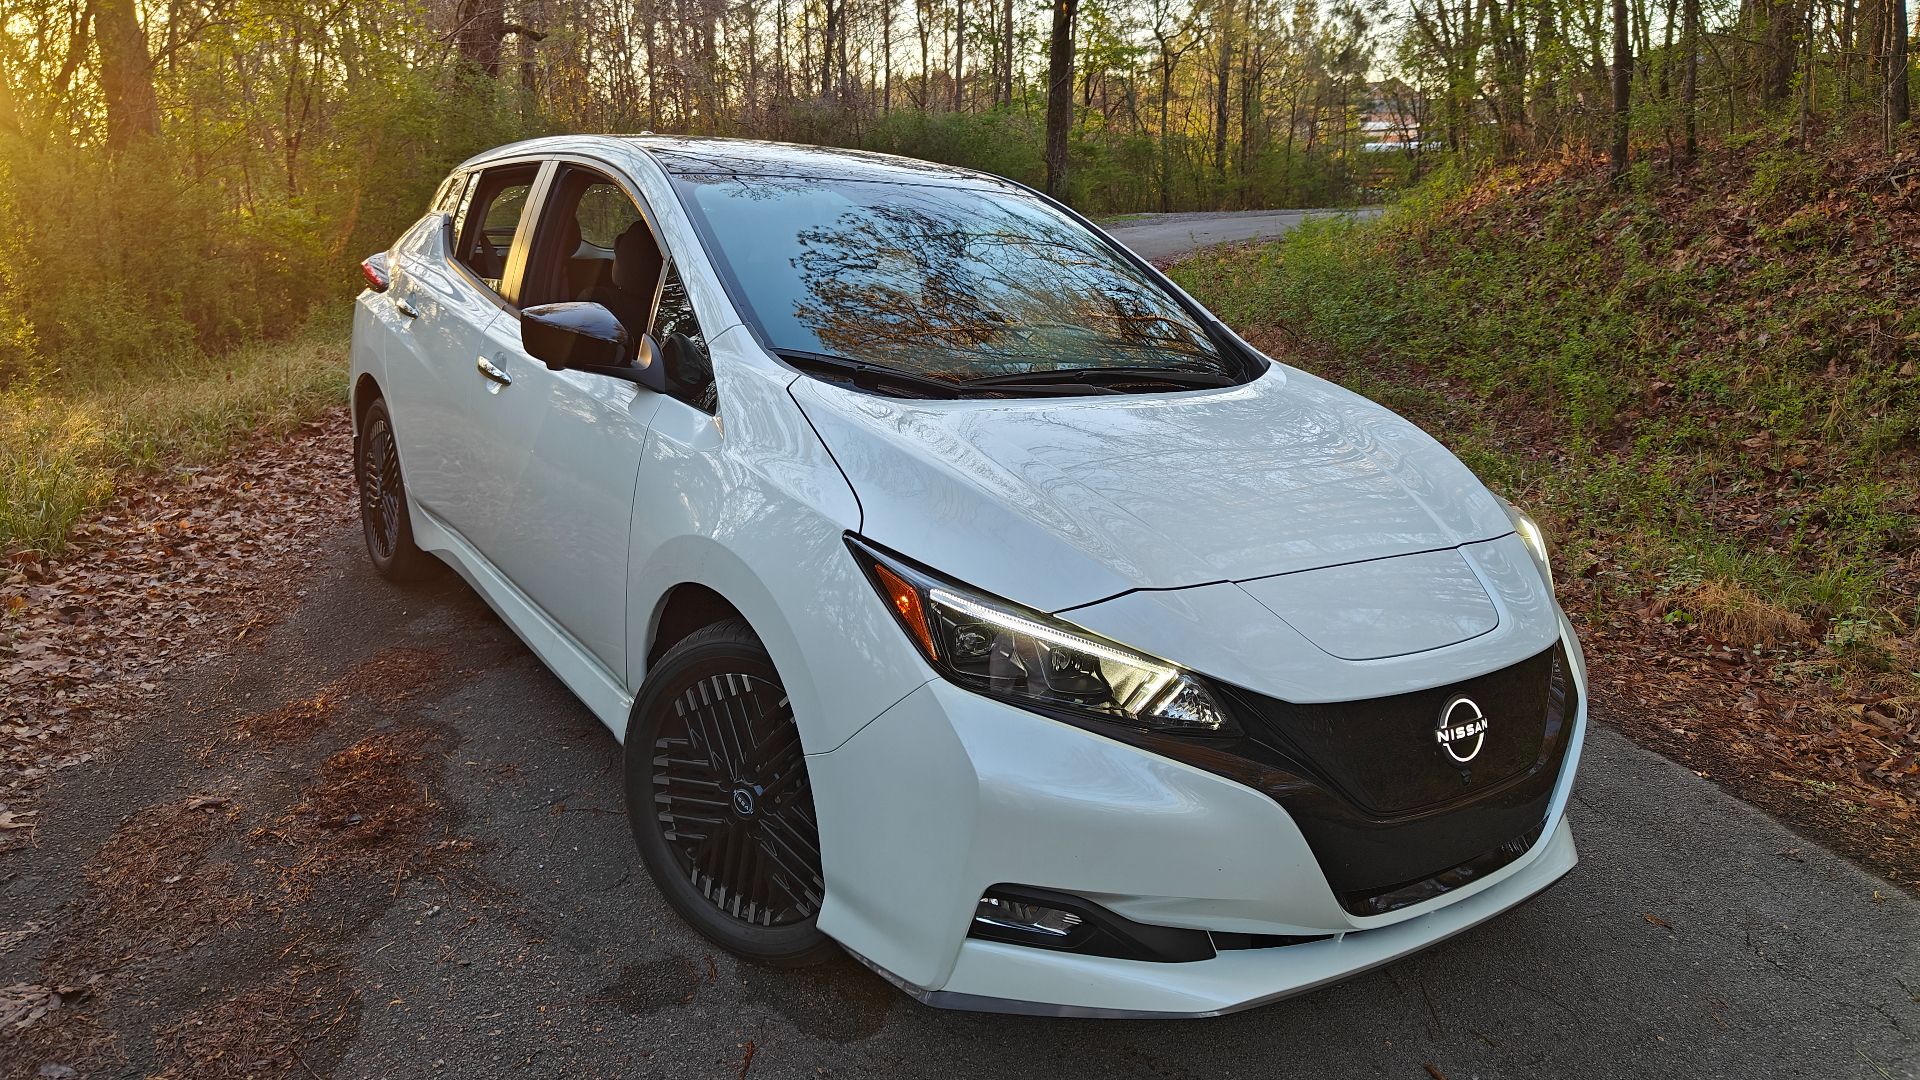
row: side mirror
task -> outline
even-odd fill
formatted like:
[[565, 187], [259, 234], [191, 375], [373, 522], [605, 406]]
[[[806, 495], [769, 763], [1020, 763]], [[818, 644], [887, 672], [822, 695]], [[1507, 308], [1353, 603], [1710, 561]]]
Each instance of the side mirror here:
[[623, 323], [602, 304], [590, 302], [565, 302], [527, 308], [521, 312], [522, 343], [525, 350], [552, 370], [583, 369], [600, 371], [629, 368], [634, 356], [634, 346]]

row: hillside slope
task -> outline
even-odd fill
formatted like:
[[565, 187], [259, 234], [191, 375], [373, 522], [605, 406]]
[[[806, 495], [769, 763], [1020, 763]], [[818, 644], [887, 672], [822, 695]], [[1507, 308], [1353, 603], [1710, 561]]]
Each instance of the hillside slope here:
[[1580, 624], [1595, 671], [1597, 715], [1908, 885], [1920, 880], [1920, 338], [1920, 150], [1895, 155], [1837, 133], [1808, 152], [1760, 138], [1722, 147], [1679, 177], [1642, 165], [1616, 190], [1597, 163], [1567, 162], [1428, 186], [1373, 225], [1313, 224], [1278, 245], [1224, 251], [1177, 265], [1181, 283], [1276, 356], [1345, 383], [1422, 422], [1497, 488], [1541, 517], [1555, 543], [1561, 597]]

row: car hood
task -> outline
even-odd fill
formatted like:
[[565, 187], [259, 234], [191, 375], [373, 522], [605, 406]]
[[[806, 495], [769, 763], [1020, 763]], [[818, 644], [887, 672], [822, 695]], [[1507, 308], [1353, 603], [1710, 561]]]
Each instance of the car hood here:
[[1277, 363], [1255, 381], [1228, 390], [1080, 398], [919, 401], [876, 396], [801, 377], [791, 392], [844, 472], [860, 503], [863, 535], [972, 586], [1042, 610], [1059, 611], [1136, 589], [1174, 589], [1215, 582], [1244, 581], [1394, 556], [1442, 550], [1507, 534], [1513, 527], [1498, 502], [1458, 460], [1418, 427], [1354, 393]]

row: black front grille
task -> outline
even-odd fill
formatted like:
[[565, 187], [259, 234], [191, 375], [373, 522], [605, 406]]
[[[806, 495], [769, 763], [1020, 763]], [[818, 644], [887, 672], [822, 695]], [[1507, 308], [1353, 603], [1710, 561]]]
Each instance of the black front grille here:
[[[1458, 803], [1506, 784], [1538, 767], [1548, 750], [1549, 695], [1555, 651], [1550, 649], [1521, 663], [1455, 684], [1381, 698], [1326, 704], [1297, 705], [1241, 691], [1231, 691], [1244, 716], [1253, 719], [1248, 733], [1293, 761], [1305, 764], [1322, 784], [1369, 817], [1392, 817], [1431, 807]], [[1474, 702], [1490, 724], [1477, 751], [1465, 765], [1454, 761], [1435, 737], [1443, 709], [1462, 697]], [[1473, 710], [1462, 707], [1458, 718], [1470, 717]], [[1460, 752], [1474, 747], [1470, 738]]]
[[[1259, 789], [1287, 808], [1344, 908], [1355, 915], [1376, 915], [1420, 902], [1483, 877], [1525, 854], [1542, 835], [1553, 790], [1566, 759], [1578, 706], [1564, 653], [1557, 645], [1518, 664], [1450, 686], [1385, 698], [1322, 705], [1296, 705], [1231, 687], [1216, 687], [1240, 720], [1244, 738], [1205, 741], [1142, 734], [1137, 744]], [[1480, 751], [1464, 766], [1453, 761], [1435, 737], [1442, 711], [1459, 694], [1473, 699], [1490, 722]]]
[[[1541, 835], [1552, 794], [1565, 759], [1576, 709], [1564, 652], [1558, 645], [1510, 667], [1446, 687], [1385, 698], [1327, 705], [1300, 706], [1239, 691], [1231, 692], [1247, 727], [1249, 748], [1308, 782], [1290, 791], [1273, 793], [1298, 824], [1345, 909], [1360, 916], [1380, 914], [1429, 899], [1491, 873], [1525, 853]], [[1490, 722], [1478, 754], [1465, 765], [1455, 762], [1435, 737], [1443, 708], [1462, 695], [1473, 699]]]

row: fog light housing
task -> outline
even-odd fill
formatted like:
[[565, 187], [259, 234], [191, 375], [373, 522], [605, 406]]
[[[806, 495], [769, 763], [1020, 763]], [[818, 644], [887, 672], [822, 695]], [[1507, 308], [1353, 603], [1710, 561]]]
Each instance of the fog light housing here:
[[1179, 963], [1211, 959], [1216, 953], [1205, 930], [1138, 924], [1082, 897], [1059, 891], [1005, 883], [991, 886], [978, 901], [968, 937], [1035, 948], [1136, 960]]
[[1071, 935], [1084, 921], [1081, 916], [1063, 909], [988, 895], [982, 897], [977, 906], [974, 921], [977, 927], [1063, 939]]

